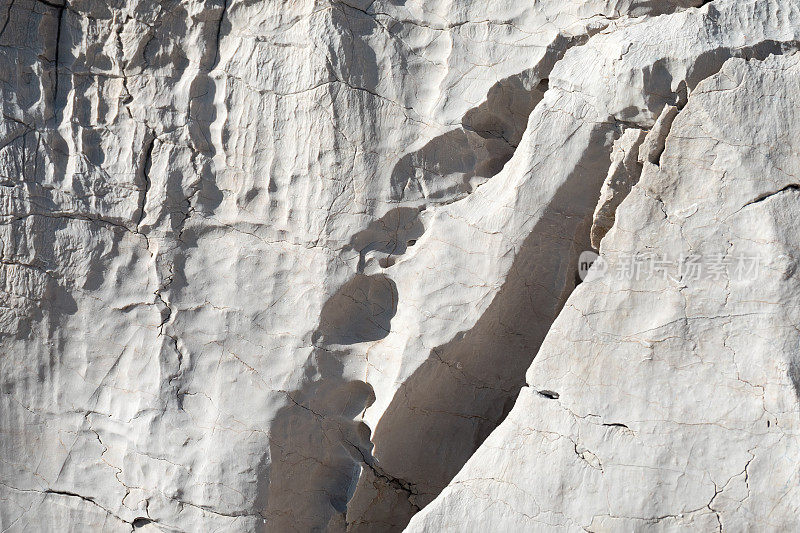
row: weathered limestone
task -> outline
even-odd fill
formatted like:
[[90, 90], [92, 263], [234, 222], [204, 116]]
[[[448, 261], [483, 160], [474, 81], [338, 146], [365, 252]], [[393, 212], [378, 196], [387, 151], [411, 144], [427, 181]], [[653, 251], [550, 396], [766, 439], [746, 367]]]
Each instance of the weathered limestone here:
[[[252, 2], [248, 0], [0, 0], [0, 244], [0, 528], [4, 531], [290, 531], [509, 530], [683, 528], [794, 529], [795, 523], [796, 314], [794, 197], [797, 190], [799, 0], [605, 0], [513, 2], [462, 0]], [[613, 270], [633, 254], [755, 256], [764, 261], [757, 277], [612, 281]], [[609, 269], [578, 286], [577, 257], [594, 245]]]
[[[798, 327], [797, 235], [793, 228], [797, 222], [798, 120], [800, 77], [800, 54], [759, 60], [731, 59], [720, 72], [698, 85], [672, 126], [659, 166], [649, 165], [617, 213], [616, 224], [603, 241], [602, 254], [610, 269], [603, 275], [589, 278], [568, 300], [527, 374], [527, 383], [509, 416], [476, 453], [443, 493], [411, 521], [410, 531], [479, 531], [484, 529], [539, 531], [628, 531], [795, 530], [798, 526], [798, 423]], [[671, 258], [705, 257], [706, 274], [676, 266], [647, 280], [615, 276], [614, 266], [634, 255], [654, 250]], [[753, 258], [760, 260], [759, 269], [737, 271], [738, 261]], [[727, 272], [719, 276], [712, 258], [724, 263]]]

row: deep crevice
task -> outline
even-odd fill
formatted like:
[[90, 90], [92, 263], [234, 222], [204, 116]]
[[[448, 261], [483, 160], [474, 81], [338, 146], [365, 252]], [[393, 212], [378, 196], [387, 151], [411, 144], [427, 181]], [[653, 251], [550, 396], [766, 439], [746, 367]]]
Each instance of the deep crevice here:
[[53, 92], [53, 117], [56, 125], [59, 123], [57, 102], [59, 89], [59, 75], [60, 53], [62, 30], [64, 13], [69, 5], [66, 2], [62, 5], [54, 4], [41, 0], [37, 0], [44, 4], [54, 8], [58, 9], [57, 24], [57, 29], [55, 39], [54, 69]]
[[220, 47], [222, 35], [222, 28], [224, 20], [227, 14], [229, 0], [223, 0], [222, 10], [218, 21], [216, 30], [215, 35], [215, 55], [214, 59], [212, 63], [212, 69], [219, 65], [220, 57]]
[[146, 205], [151, 184], [150, 173], [152, 165], [152, 157], [156, 139], [155, 134], [150, 134], [149, 139], [145, 143], [144, 152], [141, 165], [140, 175], [140, 179], [142, 183], [142, 188], [139, 201], [139, 214], [136, 223], [136, 230], [138, 233], [141, 224], [146, 215]]

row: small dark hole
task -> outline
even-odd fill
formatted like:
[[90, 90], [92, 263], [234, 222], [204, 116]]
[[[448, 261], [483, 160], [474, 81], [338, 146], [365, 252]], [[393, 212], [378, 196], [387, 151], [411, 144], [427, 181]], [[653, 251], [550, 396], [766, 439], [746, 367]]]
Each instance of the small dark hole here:
[[152, 520], [147, 518], [141, 517], [140, 517], [133, 520], [132, 524], [134, 528], [139, 528], [149, 524], [152, 523]]
[[559, 398], [559, 394], [553, 391], [547, 390], [541, 390], [537, 392], [540, 394], [540, 395], [550, 399], [557, 399]]
[[407, 241], [407, 246], [410, 247], [415, 245], [417, 241], [416, 239], [412, 239]]

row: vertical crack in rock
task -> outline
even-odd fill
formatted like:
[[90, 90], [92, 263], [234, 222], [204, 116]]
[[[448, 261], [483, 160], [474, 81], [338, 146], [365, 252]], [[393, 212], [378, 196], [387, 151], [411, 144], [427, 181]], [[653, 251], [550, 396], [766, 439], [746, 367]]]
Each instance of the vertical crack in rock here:
[[[391, 476], [378, 466], [374, 457], [369, 453], [365, 453], [363, 449], [351, 443], [348, 443], [358, 454], [361, 459], [361, 463], [368, 469], [373, 479], [379, 479], [383, 483], [388, 485], [396, 491], [406, 495], [411, 505], [417, 511], [421, 510], [413, 502], [412, 497], [418, 495], [418, 492], [411, 483]], [[361, 475], [364, 476], [368, 474], [362, 470]]]
[[679, 112], [679, 107], [666, 105], [651, 129], [647, 131], [636, 128], [630, 128], [615, 142], [611, 157], [612, 163], [600, 193], [600, 197], [594, 213], [591, 231], [591, 245], [595, 250], [599, 250], [602, 239], [614, 225], [616, 210], [638, 182], [645, 164], [659, 165], [661, 156], [665, 148], [666, 140], [672, 125]]
[[219, 65], [220, 57], [220, 47], [222, 35], [222, 28], [224, 20], [227, 14], [228, 5], [230, 0], [223, 0], [222, 8], [217, 25], [215, 36], [215, 54], [214, 59], [212, 64], [214, 68]]
[[640, 146], [638, 156], [638, 162], [641, 164], [648, 163], [659, 166], [661, 157], [664, 151], [667, 137], [671, 129], [673, 123], [679, 112], [678, 106], [665, 106], [652, 128], [647, 134]]
[[142, 160], [140, 167], [140, 175], [141, 187], [139, 213], [136, 223], [136, 231], [139, 232], [140, 226], [146, 215], [146, 206], [148, 198], [148, 193], [151, 186], [150, 172], [152, 165], [152, 156], [156, 141], [155, 135], [151, 132], [149, 140], [146, 140]]
[[48, 6], [58, 10], [55, 40], [54, 65], [52, 108], [53, 117], [56, 125], [59, 123], [58, 106], [59, 79], [60, 75], [59, 70], [61, 58], [61, 47], [62, 29], [64, 22], [64, 14], [69, 4], [65, 0], [63, 4], [52, 3], [44, 0], [39, 0]]
[[643, 166], [639, 159], [639, 149], [648, 132], [635, 128], [629, 128], [615, 142], [611, 157], [612, 163], [605, 181], [602, 187], [599, 200], [594, 212], [591, 230], [591, 246], [598, 251], [602, 239], [614, 224], [616, 209], [628, 194], [633, 186], [638, 182]]

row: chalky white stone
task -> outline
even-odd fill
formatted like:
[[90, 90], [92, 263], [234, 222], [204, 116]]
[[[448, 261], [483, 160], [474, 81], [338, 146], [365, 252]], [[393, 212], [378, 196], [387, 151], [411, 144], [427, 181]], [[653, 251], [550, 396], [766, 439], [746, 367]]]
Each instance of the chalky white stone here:
[[[533, 2], [461, 0], [295, 0], [287, 2], [232, 0], [0, 0], [0, 243], [0, 531], [465, 531], [796, 530], [798, 523], [800, 344], [797, 276], [800, 173], [800, 0], [540, 0]], [[579, 285], [578, 256], [598, 247], [606, 270]], [[638, 256], [658, 260], [660, 269], [632, 276], [622, 267]]]

